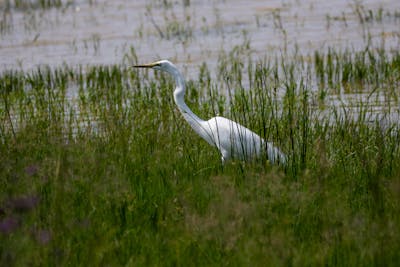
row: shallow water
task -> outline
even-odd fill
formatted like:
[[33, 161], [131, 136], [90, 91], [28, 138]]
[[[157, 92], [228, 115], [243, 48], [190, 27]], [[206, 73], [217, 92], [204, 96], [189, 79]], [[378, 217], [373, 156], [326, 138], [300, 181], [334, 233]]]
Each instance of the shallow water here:
[[[203, 62], [214, 67], [221, 51], [229, 51], [237, 45], [242, 45], [245, 38], [250, 42], [252, 53], [256, 58], [291, 53], [296, 49], [302, 54], [333, 47], [338, 50], [349, 48], [357, 50], [364, 49], [369, 35], [373, 46], [384, 46], [387, 50], [400, 48], [400, 1], [395, 0], [387, 1], [295, 1], [223, 0], [193, 1], [153, 1], [137, 0], [94, 1], [80, 0], [65, 8], [42, 10], [18, 10], [11, 8], [10, 12], [3, 13], [3, 19], [7, 19], [9, 27], [2, 31], [0, 43], [0, 70], [15, 68], [30, 69], [41, 64], [57, 66], [65, 63], [69, 65], [108, 64], [120, 63], [133, 46], [141, 62], [148, 62], [163, 58], [171, 59], [189, 70], [186, 74], [191, 75], [198, 70], [198, 66]], [[368, 17], [371, 11], [374, 16], [370, 21], [361, 21], [363, 16]], [[186, 8], [184, 2], [190, 3]], [[377, 18], [380, 11], [381, 19]]]

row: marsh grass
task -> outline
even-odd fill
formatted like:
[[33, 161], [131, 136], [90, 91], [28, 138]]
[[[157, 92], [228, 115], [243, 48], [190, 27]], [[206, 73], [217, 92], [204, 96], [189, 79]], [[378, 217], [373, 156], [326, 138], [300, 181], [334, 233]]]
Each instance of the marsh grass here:
[[[235, 53], [221, 58], [219, 67], [222, 84], [215, 84], [206, 65], [201, 66], [198, 80], [187, 81], [187, 104], [200, 116], [206, 118], [219, 114], [236, 120], [282, 148], [289, 158], [287, 166], [271, 166], [266, 159], [251, 163], [233, 161], [222, 167], [218, 152], [197, 136], [183, 120], [172, 99], [173, 82], [170, 77], [157, 72], [138, 72], [123, 66], [94, 66], [86, 68], [39, 68], [31, 72], [7, 71], [0, 75], [1, 94], [0, 125], [0, 265], [9, 266], [34, 265], [115, 266], [257, 265], [286, 266], [324, 265], [331, 266], [396, 266], [399, 261], [400, 237], [399, 204], [400, 194], [399, 137], [397, 128], [383, 131], [378, 124], [372, 125], [365, 122], [367, 108], [360, 108], [361, 116], [356, 120], [335, 115], [340, 107], [333, 107], [330, 119], [317, 119], [318, 111], [312, 101], [313, 79], [318, 81], [318, 90], [324, 90], [329, 94], [342, 87], [361, 90], [368, 84], [397, 96], [399, 60], [398, 54], [388, 56], [386, 52], [341, 53], [331, 50], [326, 54], [315, 53], [313, 68], [299, 69], [300, 63], [281, 60], [253, 62], [250, 58], [236, 57]], [[220, 85], [227, 88], [226, 92], [219, 91]]]
[[38, 8], [42, 9], [55, 8], [59, 8], [63, 6], [63, 1], [59, 0], [13, 0], [15, 1], [6, 0], [4, 4], [4, 5], [13, 7], [20, 10], [25, 10], [38, 9]]

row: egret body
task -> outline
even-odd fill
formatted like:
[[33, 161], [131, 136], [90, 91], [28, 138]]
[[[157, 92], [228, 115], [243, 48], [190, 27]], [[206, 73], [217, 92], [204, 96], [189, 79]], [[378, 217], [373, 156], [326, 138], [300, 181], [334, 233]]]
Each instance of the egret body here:
[[274, 146], [272, 142], [266, 142], [258, 135], [240, 124], [226, 118], [218, 116], [210, 119], [206, 121], [200, 118], [190, 110], [184, 100], [185, 92], [185, 85], [184, 78], [174, 64], [167, 60], [163, 60], [152, 63], [141, 65], [135, 65], [136, 68], [150, 68], [167, 72], [174, 77], [176, 83], [176, 87], [173, 94], [175, 102], [184, 118], [190, 125], [195, 132], [211, 145], [217, 147], [221, 154], [222, 158], [222, 163], [232, 158], [243, 160], [250, 160], [266, 154], [270, 163], [286, 163], [286, 156], [278, 148]]

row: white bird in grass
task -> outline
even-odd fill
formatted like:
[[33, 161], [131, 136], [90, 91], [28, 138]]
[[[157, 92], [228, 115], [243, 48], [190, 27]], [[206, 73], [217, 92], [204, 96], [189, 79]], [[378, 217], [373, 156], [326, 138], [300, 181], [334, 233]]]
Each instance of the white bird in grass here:
[[176, 82], [176, 87], [173, 94], [175, 102], [186, 121], [189, 123], [193, 130], [211, 145], [218, 148], [222, 156], [223, 163], [232, 158], [243, 160], [250, 160], [266, 154], [270, 163], [286, 163], [286, 156], [281, 151], [270, 142], [266, 142], [258, 135], [247, 128], [231, 120], [219, 116], [212, 118], [207, 121], [201, 119], [191, 111], [184, 101], [185, 91], [185, 85], [184, 78], [174, 64], [167, 60], [161, 60], [150, 64], [136, 65], [133, 67], [140, 68], [150, 68], [167, 72], [173, 76]]

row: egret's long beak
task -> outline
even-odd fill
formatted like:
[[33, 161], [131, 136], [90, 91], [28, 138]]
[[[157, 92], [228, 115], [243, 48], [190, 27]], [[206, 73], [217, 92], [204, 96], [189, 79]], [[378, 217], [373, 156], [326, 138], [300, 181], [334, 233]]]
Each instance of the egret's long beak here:
[[139, 65], [135, 65], [132, 67], [139, 68], [154, 68], [152, 67], [156, 66], [160, 64], [157, 62], [153, 62], [155, 63], [143, 64]]

